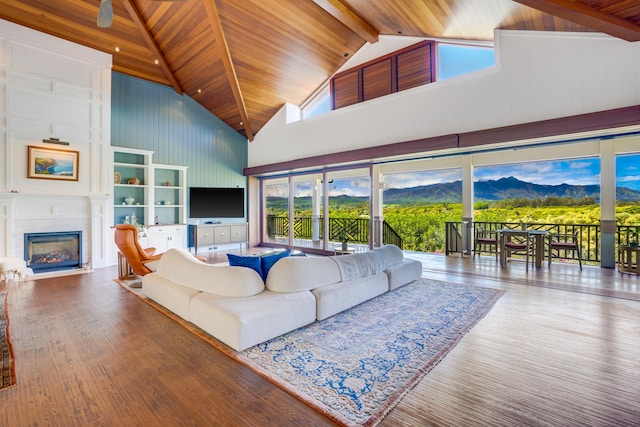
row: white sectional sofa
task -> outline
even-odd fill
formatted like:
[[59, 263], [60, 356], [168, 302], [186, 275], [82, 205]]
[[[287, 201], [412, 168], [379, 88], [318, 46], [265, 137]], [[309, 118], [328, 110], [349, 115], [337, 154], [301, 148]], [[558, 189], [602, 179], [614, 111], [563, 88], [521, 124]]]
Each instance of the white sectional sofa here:
[[144, 294], [153, 300], [236, 350], [242, 350], [316, 321], [324, 319], [374, 297], [402, 286], [420, 277], [422, 273], [422, 265], [418, 261], [405, 259], [401, 250], [394, 245], [387, 245], [369, 252], [329, 257], [286, 257], [278, 260], [268, 272], [265, 282], [257, 271], [247, 267], [205, 264], [196, 259], [185, 249], [173, 249], [166, 252], [158, 264], [157, 271], [144, 276], [142, 288]]

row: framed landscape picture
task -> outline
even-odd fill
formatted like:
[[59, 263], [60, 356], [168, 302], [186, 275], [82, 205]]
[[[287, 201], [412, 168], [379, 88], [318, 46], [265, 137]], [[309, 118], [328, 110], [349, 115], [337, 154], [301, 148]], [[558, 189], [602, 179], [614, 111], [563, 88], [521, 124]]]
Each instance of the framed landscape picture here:
[[61, 149], [54, 149], [32, 146], [28, 146], [28, 178], [42, 179], [65, 180], [78, 181], [79, 151]]

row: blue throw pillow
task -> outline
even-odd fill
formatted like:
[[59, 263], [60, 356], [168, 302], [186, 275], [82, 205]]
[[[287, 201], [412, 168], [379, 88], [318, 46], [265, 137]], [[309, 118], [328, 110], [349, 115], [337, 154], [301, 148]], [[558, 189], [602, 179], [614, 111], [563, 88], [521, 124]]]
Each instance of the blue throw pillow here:
[[260, 257], [261, 261], [262, 275], [263, 280], [266, 281], [268, 273], [275, 263], [282, 258], [290, 256], [292, 250], [287, 250], [273, 254]]
[[262, 272], [261, 261], [260, 257], [254, 256], [242, 256], [231, 254], [227, 254], [228, 261], [230, 266], [237, 266], [250, 268], [254, 270], [263, 278]]

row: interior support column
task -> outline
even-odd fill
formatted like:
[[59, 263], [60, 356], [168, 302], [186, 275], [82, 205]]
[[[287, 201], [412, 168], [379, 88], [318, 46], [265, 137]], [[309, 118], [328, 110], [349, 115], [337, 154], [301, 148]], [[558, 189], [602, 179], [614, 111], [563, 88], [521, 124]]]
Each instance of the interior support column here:
[[320, 211], [322, 192], [321, 190], [322, 180], [321, 176], [317, 176], [313, 178], [312, 201], [312, 241], [317, 242], [320, 240], [320, 225], [321, 213]]
[[322, 192], [323, 201], [322, 206], [323, 210], [322, 214], [323, 220], [323, 250], [329, 250], [329, 205], [328, 200], [329, 190], [328, 175], [326, 171], [323, 171], [322, 176], [322, 183], [323, 187]]
[[473, 243], [473, 237], [472, 228], [474, 217], [474, 189], [473, 156], [463, 156], [462, 167], [462, 221], [463, 229], [462, 233], [463, 245], [464, 250], [463, 254], [470, 254]]
[[615, 268], [616, 212], [616, 159], [614, 145], [614, 139], [600, 140], [600, 205], [601, 267], [606, 268]]
[[372, 184], [371, 188], [372, 202], [372, 207], [371, 218], [373, 218], [373, 230], [372, 238], [370, 242], [374, 247], [379, 247], [383, 245], [383, 221], [384, 223], [383, 207], [384, 178], [378, 165], [374, 165], [371, 174], [371, 180]]
[[288, 247], [292, 248], [294, 245], [295, 221], [294, 210], [295, 184], [294, 186], [293, 176], [288, 176], [288, 212], [289, 224], [288, 243]]

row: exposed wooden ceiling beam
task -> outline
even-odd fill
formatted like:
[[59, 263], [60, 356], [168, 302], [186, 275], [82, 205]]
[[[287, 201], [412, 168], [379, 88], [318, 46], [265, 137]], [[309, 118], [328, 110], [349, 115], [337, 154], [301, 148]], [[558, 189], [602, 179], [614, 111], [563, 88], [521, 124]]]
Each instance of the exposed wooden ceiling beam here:
[[341, 22], [365, 40], [372, 44], [378, 42], [379, 31], [349, 8], [340, 0], [313, 0], [314, 2], [328, 13]]
[[594, 30], [602, 32], [631, 42], [636, 41], [640, 41], [640, 25], [630, 21], [609, 14], [576, 1], [568, 0], [515, 0], [516, 2], [570, 21], [583, 25]]
[[242, 123], [249, 141], [253, 141], [254, 137], [253, 133], [237, 76], [230, 54], [229, 49], [222, 26], [215, 0], [205, 0], [204, 2], [210, 24], [214, 32], [218, 49], [225, 68], [226, 74], [230, 84], [236, 104], [242, 119]]
[[156, 57], [162, 70], [166, 77], [171, 83], [175, 91], [181, 95], [184, 93], [183, 89], [174, 74], [165, 57], [146, 24], [140, 12], [135, 4], [130, 0], [122, 0], [124, 5], [143, 38]]

